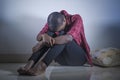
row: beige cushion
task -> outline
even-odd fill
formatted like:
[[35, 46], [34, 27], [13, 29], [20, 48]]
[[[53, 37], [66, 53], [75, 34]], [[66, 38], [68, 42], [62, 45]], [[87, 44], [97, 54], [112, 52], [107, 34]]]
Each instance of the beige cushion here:
[[101, 66], [106, 66], [107, 67], [112, 66], [116, 66], [120, 65], [120, 49], [112, 48], [107, 48], [105, 49], [97, 50], [93, 52], [92, 52], [91, 56], [92, 56], [93, 63]]

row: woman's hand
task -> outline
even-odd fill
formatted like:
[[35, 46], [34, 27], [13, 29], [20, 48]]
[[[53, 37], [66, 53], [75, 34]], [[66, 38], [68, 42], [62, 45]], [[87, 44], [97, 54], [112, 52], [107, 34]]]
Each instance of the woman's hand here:
[[50, 36], [47, 34], [43, 34], [42, 37], [42, 41], [48, 46], [53, 46], [55, 43], [55, 39]]

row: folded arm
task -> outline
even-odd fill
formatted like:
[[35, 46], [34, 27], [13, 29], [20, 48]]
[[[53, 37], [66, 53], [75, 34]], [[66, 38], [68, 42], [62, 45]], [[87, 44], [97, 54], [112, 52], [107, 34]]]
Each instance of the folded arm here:
[[54, 37], [55, 43], [53, 44], [64, 44], [69, 42], [73, 40], [72, 36], [70, 35], [61, 35], [63, 36], [59, 36], [55, 38]]

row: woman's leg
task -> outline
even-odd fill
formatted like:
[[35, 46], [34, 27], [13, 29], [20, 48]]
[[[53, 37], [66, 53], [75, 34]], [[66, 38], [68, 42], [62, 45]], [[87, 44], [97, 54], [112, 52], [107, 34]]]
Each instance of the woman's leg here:
[[48, 51], [49, 47], [44, 46], [43, 48], [36, 52], [32, 54], [32, 55], [28, 60], [28, 61], [33, 60], [35, 64], [36, 63], [37, 63], [38, 60], [42, 58], [42, 57], [45, 53], [46, 52]]
[[[18, 70], [19, 74], [26, 74], [26, 71], [33, 67], [37, 62], [37, 61], [41, 59], [44, 54], [44, 53], [48, 51], [49, 47], [48, 47], [44, 45], [43, 46], [41, 42], [41, 46], [40, 43], [38, 47], [38, 45], [34, 47], [33, 53], [30, 58], [29, 58], [27, 63], [24, 67], [20, 67]], [[47, 34], [51, 36], [55, 35], [54, 34], [53, 32], [49, 32], [48, 30]], [[37, 47], [37, 51], [36, 49]], [[38, 51], [38, 49], [39, 49], [39, 50]]]
[[[70, 66], [79, 66], [83, 65], [86, 61], [86, 56], [85, 56], [86, 54], [82, 48], [78, 45], [74, 42], [76, 41], [72, 41], [68, 43], [68, 44], [56, 45], [51, 48], [43, 59], [39, 62], [37, 62], [35, 66], [28, 71], [29, 75], [37, 75], [42, 74], [45, 70], [48, 65], [49, 67], [49, 64], [53, 61], [51, 60], [55, 60], [59, 63], [63, 65]], [[60, 57], [61, 55], [61, 59]]]
[[41, 59], [45, 52], [48, 52], [46, 51], [50, 48], [48, 47], [43, 47], [43, 48], [36, 52], [32, 54], [32, 55], [28, 60], [27, 64], [24, 66], [19, 68], [18, 71], [20, 75], [25, 75], [27, 71], [35, 65], [39, 59]]
[[43, 73], [47, 67], [52, 61], [53, 60], [60, 54], [61, 54], [61, 53], [64, 49], [65, 45], [64, 44], [62, 45], [56, 45], [51, 48], [42, 60], [37, 62], [34, 67], [29, 70], [28, 73], [30, 75], [38, 75]]
[[69, 66], [81, 66], [86, 63], [87, 59], [86, 58], [86, 54], [84, 50], [73, 40], [74, 41], [72, 41], [67, 44], [66, 45], [64, 51], [63, 50], [62, 54], [61, 54], [54, 60], [57, 62], [62, 65]]
[[45, 57], [44, 57], [42, 61], [48, 66], [49, 66], [49, 65], [57, 56], [61, 54], [65, 47], [65, 44], [60, 44], [62, 45], [56, 45], [51, 48], [49, 52], [48, 50], [48, 52]]

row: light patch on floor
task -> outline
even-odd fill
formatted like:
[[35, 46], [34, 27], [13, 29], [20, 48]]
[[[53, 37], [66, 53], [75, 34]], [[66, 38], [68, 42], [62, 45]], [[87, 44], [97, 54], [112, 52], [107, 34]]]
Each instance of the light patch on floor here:
[[1, 63], [0, 66], [0, 80], [120, 80], [120, 67], [103, 68], [94, 66], [95, 67], [86, 67], [80, 66], [82, 67], [78, 66], [80, 67], [74, 67], [68, 66], [70, 67], [64, 66], [49, 66], [46, 70], [46, 71], [43, 75], [35, 76], [19, 76], [16, 70], [21, 66], [25, 65], [23, 64], [25, 63]]

